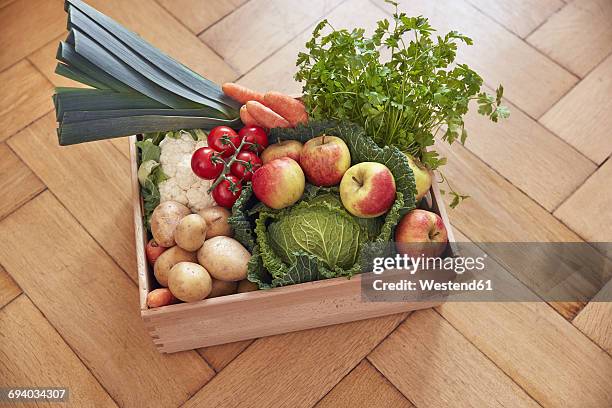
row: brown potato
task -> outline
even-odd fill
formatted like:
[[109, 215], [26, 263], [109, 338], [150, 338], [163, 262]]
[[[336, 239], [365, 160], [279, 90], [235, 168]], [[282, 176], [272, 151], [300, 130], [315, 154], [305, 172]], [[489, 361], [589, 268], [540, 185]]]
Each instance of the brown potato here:
[[241, 293], [260, 290], [257, 284], [246, 279], [243, 280], [239, 281], [238, 284], [237, 293]]
[[207, 269], [213, 278], [225, 281], [239, 281], [246, 278], [247, 272], [247, 265], [252, 255], [235, 239], [223, 236], [218, 236], [205, 241], [197, 253], [198, 262]]
[[167, 247], [175, 246], [174, 231], [180, 220], [192, 212], [185, 205], [172, 201], [167, 201], [158, 205], [153, 212], [150, 223], [151, 223], [151, 231], [154, 239], [160, 246]]
[[180, 262], [196, 262], [197, 258], [196, 253], [187, 251], [177, 246], [174, 246], [161, 254], [156, 261], [154, 265], [154, 273], [155, 277], [161, 286], [168, 287], [168, 274], [171, 268], [176, 264]]
[[233, 233], [232, 227], [228, 223], [228, 218], [231, 214], [228, 209], [218, 206], [206, 208], [197, 213], [206, 221], [208, 227], [207, 234], [208, 239], [218, 236], [226, 236], [231, 237]]
[[189, 214], [180, 220], [174, 231], [174, 238], [178, 246], [188, 251], [197, 251], [205, 241], [207, 233], [207, 225], [205, 220], [198, 214]]
[[169, 289], [175, 297], [185, 302], [192, 302], [201, 300], [208, 296], [212, 289], [212, 280], [209, 274], [204, 267], [196, 263], [190, 262], [180, 262], [173, 266], [169, 273], [168, 279]]
[[236, 293], [237, 286], [238, 286], [236, 282], [230, 281], [223, 281], [215, 279], [212, 279], [212, 290], [208, 297], [208, 298], [212, 298], [222, 296], [230, 295]]

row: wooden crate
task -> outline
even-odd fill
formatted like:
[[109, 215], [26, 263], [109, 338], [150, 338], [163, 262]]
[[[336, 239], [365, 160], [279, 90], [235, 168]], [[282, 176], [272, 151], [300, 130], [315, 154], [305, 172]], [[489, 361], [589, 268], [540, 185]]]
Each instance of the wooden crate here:
[[[361, 302], [361, 275], [350, 278], [338, 278], [208, 299], [192, 303], [184, 303], [151, 309], [146, 306], [147, 293], [156, 287], [152, 269], [148, 266], [144, 250], [147, 238], [142, 220], [143, 214], [139, 183], [137, 177], [137, 151], [134, 143], [137, 138], [133, 135], [130, 139], [130, 149], [133, 201], [133, 207], [141, 314], [145, 324], [160, 352], [169, 353], [324, 326], [432, 307], [440, 303], [416, 302]], [[436, 183], [431, 190], [430, 207], [441, 215], [448, 230], [450, 254], [454, 254], [454, 236]]]

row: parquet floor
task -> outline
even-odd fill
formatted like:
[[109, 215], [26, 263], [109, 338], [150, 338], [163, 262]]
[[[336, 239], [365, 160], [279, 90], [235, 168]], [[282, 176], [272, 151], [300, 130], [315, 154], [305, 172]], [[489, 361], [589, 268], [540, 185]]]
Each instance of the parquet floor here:
[[[69, 82], [53, 75], [55, 49], [66, 28], [62, 0], [0, 0], [0, 283], [0, 385], [70, 387], [70, 406], [81, 407], [474, 407], [612, 407], [612, 303], [554, 303], [447, 304], [439, 308], [175, 354], [159, 355], [139, 321], [126, 139], [61, 148], [57, 144], [51, 98], [53, 88]], [[450, 159], [444, 173], [456, 189], [473, 197], [449, 214], [459, 237], [477, 241], [612, 241], [612, 0], [412, 0], [403, 4], [410, 13], [427, 15], [439, 30], [457, 29], [475, 38], [475, 46], [460, 51], [460, 58], [483, 74], [490, 88], [502, 81], [513, 116], [498, 127], [472, 114], [469, 119], [470, 137], [465, 146], [439, 147]], [[292, 79], [296, 54], [317, 21], [326, 16], [337, 26], [371, 26], [389, 11], [381, 0], [90, 0], [92, 4], [197, 71], [218, 82], [232, 80], [261, 90], [300, 91]], [[612, 291], [611, 281], [602, 291]]]

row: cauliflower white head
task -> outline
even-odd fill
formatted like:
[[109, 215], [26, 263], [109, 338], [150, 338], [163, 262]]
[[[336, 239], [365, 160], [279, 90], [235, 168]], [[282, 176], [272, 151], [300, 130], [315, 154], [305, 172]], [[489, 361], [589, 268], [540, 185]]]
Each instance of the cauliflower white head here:
[[158, 184], [160, 195], [160, 202], [171, 201], [176, 201], [189, 207], [193, 212], [197, 212], [205, 208], [217, 205], [213, 198], [207, 192], [214, 181], [201, 179], [194, 174], [191, 168], [191, 158], [194, 152], [199, 148], [207, 146], [206, 141], [195, 141], [191, 135], [186, 132], [180, 132], [178, 137], [172, 137], [170, 133], [161, 141], [159, 145], [161, 149], [160, 161], [162, 169], [168, 179]]

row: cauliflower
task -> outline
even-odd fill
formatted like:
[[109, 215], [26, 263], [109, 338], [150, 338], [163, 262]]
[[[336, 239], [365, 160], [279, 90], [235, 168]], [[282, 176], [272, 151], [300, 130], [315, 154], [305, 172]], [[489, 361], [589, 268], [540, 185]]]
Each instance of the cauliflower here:
[[178, 137], [172, 137], [170, 132], [159, 144], [161, 150], [160, 161], [162, 169], [168, 179], [158, 184], [160, 195], [160, 202], [171, 201], [176, 201], [189, 207], [193, 212], [197, 212], [205, 208], [217, 205], [213, 198], [207, 192], [214, 181], [201, 179], [194, 174], [191, 168], [191, 159], [192, 155], [197, 149], [208, 146], [206, 141], [195, 141], [189, 133], [185, 132], [180, 132]]

